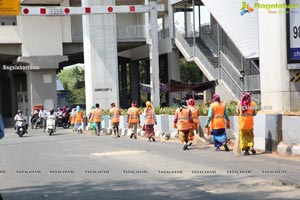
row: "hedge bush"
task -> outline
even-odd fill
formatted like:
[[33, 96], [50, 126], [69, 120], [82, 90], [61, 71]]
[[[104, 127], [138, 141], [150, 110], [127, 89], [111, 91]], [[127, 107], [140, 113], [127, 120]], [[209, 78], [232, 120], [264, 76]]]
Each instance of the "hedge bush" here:
[[[178, 107], [155, 107], [155, 111], [156, 115], [174, 115], [177, 108]], [[237, 114], [237, 102], [235, 101], [231, 101], [224, 104], [226, 105], [228, 112], [229, 116], [236, 116]], [[211, 103], [212, 102], [208, 101], [200, 105], [197, 105], [199, 109], [200, 116], [207, 116], [209, 111], [209, 108]], [[121, 111], [121, 115], [127, 115], [127, 109], [120, 109]], [[103, 111], [103, 115], [109, 115], [109, 109], [104, 109]], [[144, 107], [140, 107], [141, 112], [145, 111], [144, 110]]]

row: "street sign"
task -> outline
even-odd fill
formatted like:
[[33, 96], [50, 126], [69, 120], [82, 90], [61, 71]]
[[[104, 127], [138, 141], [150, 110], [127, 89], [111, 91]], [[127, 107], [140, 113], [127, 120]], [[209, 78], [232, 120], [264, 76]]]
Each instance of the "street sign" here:
[[0, 15], [19, 15], [20, 13], [20, 0], [0, 0]]

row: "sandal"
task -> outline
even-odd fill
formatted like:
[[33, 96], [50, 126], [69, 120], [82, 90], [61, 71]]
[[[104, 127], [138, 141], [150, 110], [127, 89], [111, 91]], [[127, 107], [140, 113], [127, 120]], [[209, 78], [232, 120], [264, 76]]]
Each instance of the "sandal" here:
[[251, 150], [252, 154], [256, 154], [256, 151], [253, 149]]
[[226, 144], [224, 145], [225, 151], [229, 151], [229, 149], [227, 145]]

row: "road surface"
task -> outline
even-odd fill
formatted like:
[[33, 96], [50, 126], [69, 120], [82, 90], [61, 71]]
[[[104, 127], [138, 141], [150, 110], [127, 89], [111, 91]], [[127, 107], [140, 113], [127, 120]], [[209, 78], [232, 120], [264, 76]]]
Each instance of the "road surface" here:
[[300, 160], [296, 158], [279, 157], [273, 154], [258, 153], [257, 155], [243, 156], [235, 156], [233, 152], [215, 151], [212, 145], [200, 146], [192, 146], [188, 151], [183, 151], [180, 143], [175, 141], [159, 142], [152, 142], [140, 137], [136, 140], [127, 137], [115, 138], [107, 135], [97, 136], [89, 134], [79, 134], [59, 128], [54, 136], [49, 136], [40, 129], [32, 130], [22, 138], [13, 133], [13, 129], [6, 129], [7, 136], [0, 141], [0, 193], [3, 200], [60, 200], [67, 199], [71, 200], [114, 199], [126, 200], [143, 199], [217, 199], [223, 200], [232, 199], [300, 199]]

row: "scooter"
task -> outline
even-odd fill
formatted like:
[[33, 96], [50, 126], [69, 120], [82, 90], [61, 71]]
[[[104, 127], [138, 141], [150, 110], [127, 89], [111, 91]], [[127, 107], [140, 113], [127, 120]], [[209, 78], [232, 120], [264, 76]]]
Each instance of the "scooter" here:
[[19, 137], [23, 137], [23, 136], [26, 132], [28, 135], [27, 129], [27, 125], [26, 120], [19, 120], [17, 122], [16, 120], [16, 125], [17, 135], [18, 133]]
[[32, 125], [32, 129], [42, 128], [42, 118], [35, 118], [37, 119], [32, 119], [32, 123], [31, 121]]
[[47, 126], [47, 131], [49, 135], [50, 136], [54, 133], [56, 129], [55, 126], [55, 119], [48, 118], [46, 122]]

